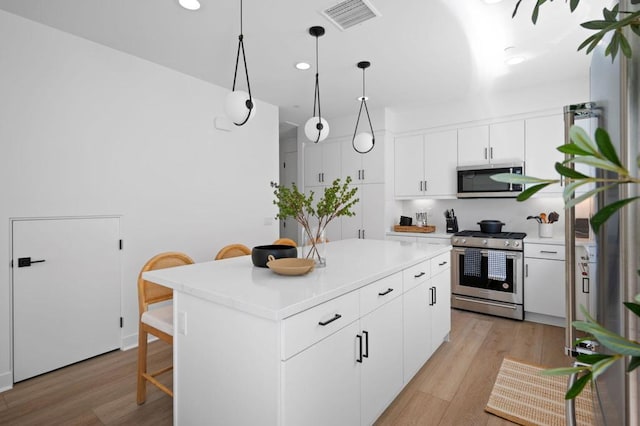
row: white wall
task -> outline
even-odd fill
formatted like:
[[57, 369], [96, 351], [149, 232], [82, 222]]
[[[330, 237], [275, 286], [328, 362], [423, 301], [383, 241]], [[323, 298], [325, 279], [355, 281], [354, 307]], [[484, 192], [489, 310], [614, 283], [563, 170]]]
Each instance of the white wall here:
[[278, 180], [278, 114], [277, 107], [258, 101], [256, 116], [246, 126], [227, 132], [214, 129], [214, 118], [223, 115], [222, 103], [227, 90], [140, 59], [0, 11], [0, 197], [0, 242], [0, 296], [0, 390], [11, 385], [11, 287], [9, 219], [15, 217], [122, 215], [122, 236], [124, 240], [122, 285], [124, 326], [123, 346], [135, 342], [137, 330], [137, 275], [144, 261], [159, 252], [169, 250], [185, 251], [197, 261], [208, 261], [226, 244], [238, 242], [250, 246], [272, 242], [279, 234], [269, 181]]

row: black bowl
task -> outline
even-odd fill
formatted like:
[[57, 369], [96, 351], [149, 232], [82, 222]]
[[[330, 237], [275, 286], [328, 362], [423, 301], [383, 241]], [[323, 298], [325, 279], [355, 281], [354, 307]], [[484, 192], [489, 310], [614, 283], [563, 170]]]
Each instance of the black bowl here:
[[298, 254], [298, 248], [287, 245], [265, 245], [253, 247], [251, 254], [252, 261], [255, 266], [262, 267], [267, 267], [266, 264], [269, 260], [268, 258], [271, 254], [275, 259], [284, 258], [296, 258]]

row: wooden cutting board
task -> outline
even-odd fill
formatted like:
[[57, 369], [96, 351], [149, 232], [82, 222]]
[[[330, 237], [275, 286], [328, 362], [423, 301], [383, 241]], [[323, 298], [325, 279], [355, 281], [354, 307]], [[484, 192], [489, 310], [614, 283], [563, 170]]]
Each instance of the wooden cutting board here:
[[431, 225], [421, 226], [416, 226], [414, 225], [410, 226], [394, 225], [393, 230], [396, 232], [402, 232], [425, 233], [431, 233], [435, 232], [436, 228], [436, 227]]

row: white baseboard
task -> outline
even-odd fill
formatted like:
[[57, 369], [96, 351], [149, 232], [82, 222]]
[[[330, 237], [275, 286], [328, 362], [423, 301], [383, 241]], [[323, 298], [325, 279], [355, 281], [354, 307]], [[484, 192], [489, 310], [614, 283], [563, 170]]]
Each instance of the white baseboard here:
[[566, 327], [566, 319], [564, 318], [548, 315], [536, 313], [529, 312], [525, 311], [525, 320], [528, 321], [550, 325], [555, 326], [562, 327]]
[[[138, 348], [138, 334], [136, 333], [123, 337], [121, 344], [121, 350], [126, 351], [132, 349]], [[159, 339], [158, 338], [150, 334], [148, 336], [148, 342], [152, 342]]]
[[0, 393], [4, 392], [13, 388], [13, 375], [12, 371], [9, 371], [4, 373], [0, 374]]

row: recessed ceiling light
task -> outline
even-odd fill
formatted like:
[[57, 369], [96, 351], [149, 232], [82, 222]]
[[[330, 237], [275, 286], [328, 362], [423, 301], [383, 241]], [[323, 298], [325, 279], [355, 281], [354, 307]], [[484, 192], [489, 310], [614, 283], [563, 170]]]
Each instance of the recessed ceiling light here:
[[521, 63], [524, 62], [525, 58], [521, 56], [512, 56], [514, 57], [507, 58], [504, 62], [508, 65], [516, 65]]
[[179, 4], [185, 9], [194, 11], [199, 9], [201, 6], [199, 1], [197, 0], [179, 0]]
[[307, 70], [310, 68], [310, 64], [305, 62], [300, 62], [295, 64], [296, 69], [301, 70]]

